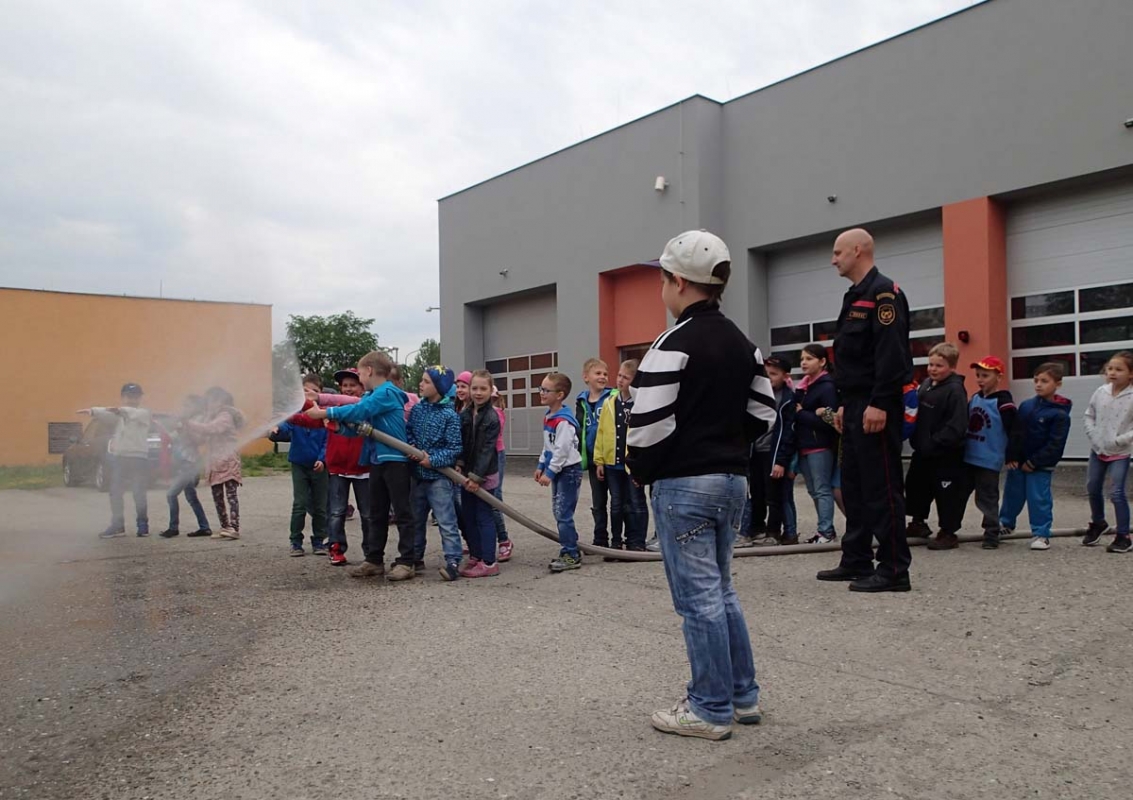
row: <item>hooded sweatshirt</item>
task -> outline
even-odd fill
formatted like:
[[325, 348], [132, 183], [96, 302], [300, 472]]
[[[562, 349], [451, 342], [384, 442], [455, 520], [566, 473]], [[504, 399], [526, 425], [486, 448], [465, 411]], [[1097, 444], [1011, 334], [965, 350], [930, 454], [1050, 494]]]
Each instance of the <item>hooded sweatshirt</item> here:
[[1093, 452], [1105, 459], [1114, 460], [1133, 455], [1133, 385], [1128, 386], [1115, 396], [1112, 391], [1111, 385], [1107, 383], [1096, 390], [1090, 400], [1084, 416], [1085, 429]]
[[122, 406], [113, 410], [103, 407], [90, 408], [92, 417], [104, 421], [113, 421], [116, 426], [108, 445], [108, 452], [119, 457], [148, 458], [149, 451], [148, 440], [152, 417], [149, 409]]
[[1072, 403], [1069, 399], [1055, 394], [1050, 400], [1036, 396], [1025, 401], [1019, 407], [1008, 448], [1007, 461], [1028, 464], [1035, 470], [1051, 471], [1063, 456], [1071, 422], [1070, 415]]
[[920, 456], [931, 458], [950, 456], [962, 460], [969, 423], [967, 396], [963, 376], [953, 373], [938, 383], [926, 378], [918, 394], [918, 408], [916, 425], [909, 443]]
[[185, 421], [185, 427], [193, 434], [203, 438], [208, 452], [208, 479], [210, 486], [221, 485], [231, 480], [240, 483], [242, 479], [241, 459], [237, 447], [237, 431], [245, 424], [242, 412], [232, 406], [224, 406], [217, 409], [206, 422]]
[[579, 449], [579, 423], [568, 408], [564, 407], [553, 413], [549, 410], [545, 414], [543, 429], [543, 451], [538, 467], [546, 476], [554, 479], [564, 468], [581, 464], [582, 458]]
[[[403, 442], [407, 440], [404, 408], [408, 400], [406, 393], [388, 380], [373, 389], [367, 391], [357, 403], [327, 408], [328, 418], [336, 422], [351, 423], [369, 422], [374, 428]], [[368, 465], [408, 461], [407, 457], [399, 451], [367, 437], [362, 449], [361, 464]], [[346, 436], [357, 435], [351, 428], [340, 426], [338, 431]]]

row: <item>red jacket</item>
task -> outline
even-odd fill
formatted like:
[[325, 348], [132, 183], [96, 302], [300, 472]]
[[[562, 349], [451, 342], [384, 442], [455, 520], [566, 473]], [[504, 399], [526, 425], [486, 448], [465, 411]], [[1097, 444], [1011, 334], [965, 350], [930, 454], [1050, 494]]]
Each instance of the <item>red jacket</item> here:
[[[334, 475], [359, 475], [368, 474], [368, 467], [361, 465], [361, 454], [365, 438], [360, 436], [346, 436], [336, 432], [333, 428], [328, 428], [328, 433], [325, 465], [328, 473]], [[288, 421], [295, 425], [310, 428], [323, 427], [323, 420], [313, 420], [303, 412], [292, 416]], [[303, 407], [304, 411], [312, 406], [312, 402], [306, 401]]]

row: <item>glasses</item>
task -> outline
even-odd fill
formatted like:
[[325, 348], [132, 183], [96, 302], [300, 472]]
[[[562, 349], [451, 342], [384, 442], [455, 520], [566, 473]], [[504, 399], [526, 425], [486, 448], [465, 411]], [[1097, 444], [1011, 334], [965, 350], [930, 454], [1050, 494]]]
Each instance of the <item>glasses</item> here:
[[559, 390], [553, 389], [549, 389], [545, 387], [540, 386], [538, 391], [542, 395], [550, 394]]

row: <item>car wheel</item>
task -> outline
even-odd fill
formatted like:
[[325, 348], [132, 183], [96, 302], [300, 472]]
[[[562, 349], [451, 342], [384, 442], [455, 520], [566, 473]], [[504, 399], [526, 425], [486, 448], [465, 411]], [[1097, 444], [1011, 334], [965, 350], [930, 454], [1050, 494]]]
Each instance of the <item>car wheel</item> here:
[[104, 492], [109, 490], [105, 468], [105, 463], [100, 460], [95, 467], [94, 480], [94, 486], [97, 491]]
[[65, 486], [72, 487], [78, 485], [78, 481], [73, 471], [71, 463], [66, 458], [63, 462], [63, 478]]

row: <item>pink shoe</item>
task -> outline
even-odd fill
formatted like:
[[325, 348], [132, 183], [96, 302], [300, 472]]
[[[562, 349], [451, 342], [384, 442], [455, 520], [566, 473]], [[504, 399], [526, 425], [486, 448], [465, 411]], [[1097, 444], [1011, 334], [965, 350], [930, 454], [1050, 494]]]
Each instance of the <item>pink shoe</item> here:
[[499, 543], [498, 546], [498, 562], [506, 562], [511, 559], [513, 551], [513, 544], [510, 539]]
[[469, 578], [480, 578], [498, 575], [500, 571], [499, 564], [495, 563], [488, 565], [481, 561], [477, 561], [476, 564], [464, 572], [464, 577]]
[[458, 573], [462, 576], [467, 576], [468, 572], [481, 563], [480, 560], [474, 557], [469, 557], [467, 561], [464, 562], [458, 570]]

